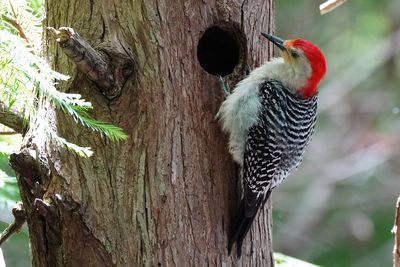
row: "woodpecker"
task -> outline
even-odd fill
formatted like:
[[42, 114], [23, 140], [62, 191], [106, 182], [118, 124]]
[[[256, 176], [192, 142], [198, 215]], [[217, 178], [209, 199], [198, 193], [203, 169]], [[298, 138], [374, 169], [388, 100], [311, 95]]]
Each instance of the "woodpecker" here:
[[281, 57], [273, 59], [254, 70], [244, 79], [238, 83], [233, 91], [222, 104], [217, 114], [222, 126], [223, 130], [229, 134], [229, 149], [234, 161], [238, 163], [241, 168], [241, 179], [242, 195], [229, 239], [228, 250], [229, 255], [233, 245], [236, 241], [237, 255], [240, 258], [242, 243], [258, 211], [268, 199], [272, 191], [276, 187], [293, 171], [300, 165], [306, 148], [313, 134], [316, 120], [317, 100], [317, 86], [324, 76], [326, 71], [326, 62], [323, 54], [317, 46], [306, 40], [302, 39], [285, 40], [269, 34], [260, 33], [280, 49]]

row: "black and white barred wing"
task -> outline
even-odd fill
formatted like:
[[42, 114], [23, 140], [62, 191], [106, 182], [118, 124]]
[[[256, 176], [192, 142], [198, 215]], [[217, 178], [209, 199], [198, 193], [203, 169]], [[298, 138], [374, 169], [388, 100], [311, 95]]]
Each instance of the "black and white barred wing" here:
[[271, 82], [266, 82], [260, 89], [261, 108], [259, 116], [258, 122], [250, 128], [247, 139], [245, 148], [243, 164], [243, 184], [244, 196], [238, 209], [232, 233], [229, 240], [228, 247], [229, 253], [235, 241], [237, 244], [237, 253], [240, 257], [242, 243], [258, 211], [264, 204], [268, 198], [271, 191], [271, 185], [281, 161], [283, 154], [282, 147], [286, 147], [285, 128], [285, 113], [282, 109], [282, 104], [285, 105], [285, 100], [281, 90], [277, 90]]
[[261, 109], [258, 118], [257, 123], [250, 128], [246, 141], [243, 164], [243, 184], [244, 196], [239, 207], [232, 233], [228, 246], [228, 251], [230, 251], [234, 242], [237, 242], [238, 256], [241, 252], [241, 246], [244, 238], [249, 230], [258, 210], [262, 207], [268, 198], [273, 188], [282, 182], [292, 171], [298, 167], [302, 159], [306, 147], [312, 135], [315, 123], [317, 95], [308, 99], [304, 99], [292, 93], [279, 82], [273, 80], [269, 80], [264, 83], [259, 91], [261, 103]]
[[286, 124], [285, 99], [280, 90], [275, 89], [272, 83], [268, 82], [262, 86], [260, 92], [262, 103], [262, 108], [258, 123], [251, 128], [249, 132], [245, 150], [243, 171], [244, 187], [245, 217], [253, 217], [259, 208], [268, 198], [273, 180], [281, 160], [283, 149], [286, 144]]

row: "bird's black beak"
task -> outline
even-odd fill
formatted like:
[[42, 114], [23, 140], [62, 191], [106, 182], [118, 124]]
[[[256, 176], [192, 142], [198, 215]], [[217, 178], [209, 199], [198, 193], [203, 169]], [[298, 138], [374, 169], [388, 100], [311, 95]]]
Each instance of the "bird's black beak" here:
[[283, 51], [287, 51], [286, 47], [284, 47], [284, 40], [283, 40], [280, 38], [266, 33], [262, 33], [260, 34], [269, 40], [276, 45], [279, 49]]

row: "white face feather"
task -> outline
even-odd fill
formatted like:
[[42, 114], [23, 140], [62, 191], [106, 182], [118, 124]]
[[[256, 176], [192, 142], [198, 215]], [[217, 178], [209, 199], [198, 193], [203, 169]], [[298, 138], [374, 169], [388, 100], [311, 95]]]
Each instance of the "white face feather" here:
[[221, 122], [223, 130], [229, 134], [229, 149], [234, 159], [238, 164], [242, 165], [246, 141], [249, 129], [257, 122], [261, 104], [258, 93], [260, 84], [269, 79], [274, 79], [279, 81], [294, 92], [305, 85], [311, 73], [311, 67], [305, 55], [299, 50], [295, 50], [298, 55], [295, 59], [286, 55], [285, 60], [282, 58], [275, 58], [252, 71], [245, 79], [238, 83], [231, 95], [223, 102], [217, 115]]
[[296, 58], [290, 57], [287, 54], [283, 59], [282, 57], [274, 58], [252, 72], [247, 78], [256, 79], [261, 82], [267, 79], [274, 79], [279, 81], [294, 92], [303, 87], [306, 83], [311, 74], [312, 70], [310, 64], [308, 60], [302, 51], [297, 49], [291, 49], [298, 54]]

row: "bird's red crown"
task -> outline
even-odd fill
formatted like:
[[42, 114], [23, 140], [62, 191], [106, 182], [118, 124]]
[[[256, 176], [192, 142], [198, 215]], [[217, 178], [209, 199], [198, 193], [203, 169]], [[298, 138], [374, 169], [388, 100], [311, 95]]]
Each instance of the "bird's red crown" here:
[[305, 97], [310, 97], [314, 95], [317, 91], [317, 86], [324, 76], [326, 72], [326, 63], [324, 55], [318, 47], [312, 43], [306, 40], [302, 39], [295, 39], [291, 40], [288, 40], [283, 43], [286, 48], [296, 48], [302, 50], [304, 54], [307, 58], [311, 66], [312, 71], [311, 75], [308, 79], [307, 83], [298, 91]]

